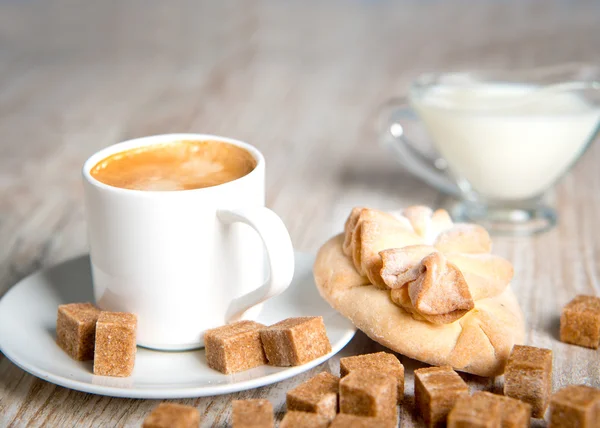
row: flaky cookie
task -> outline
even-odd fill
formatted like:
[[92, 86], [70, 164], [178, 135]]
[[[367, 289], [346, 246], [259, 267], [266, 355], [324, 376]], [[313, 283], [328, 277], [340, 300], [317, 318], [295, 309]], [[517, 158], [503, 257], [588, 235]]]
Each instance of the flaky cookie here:
[[425, 207], [413, 207], [395, 215], [362, 208], [354, 209], [346, 223], [345, 233], [329, 240], [319, 251], [314, 268], [315, 280], [320, 293], [324, 299], [370, 337], [393, 350], [418, 360], [437, 365], [449, 364], [455, 369], [483, 376], [493, 376], [501, 373], [512, 346], [524, 340], [524, 326], [521, 311], [509, 284], [512, 277], [512, 265], [507, 261], [491, 254], [491, 241], [486, 231], [478, 226], [453, 224], [445, 210], [433, 212]]

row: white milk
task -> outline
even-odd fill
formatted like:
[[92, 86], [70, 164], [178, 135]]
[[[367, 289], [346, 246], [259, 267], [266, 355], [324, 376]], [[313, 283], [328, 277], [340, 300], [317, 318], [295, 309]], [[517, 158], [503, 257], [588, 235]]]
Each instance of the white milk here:
[[474, 190], [488, 199], [505, 200], [525, 199], [537, 196], [548, 188], [564, 173], [583, 151], [598, 126], [600, 119], [600, 109], [589, 105], [574, 93], [545, 91], [531, 86], [512, 84], [479, 83], [466, 86], [439, 85], [428, 89], [416, 99], [412, 99], [413, 106], [423, 121], [434, 143], [456, 177], [467, 181]]

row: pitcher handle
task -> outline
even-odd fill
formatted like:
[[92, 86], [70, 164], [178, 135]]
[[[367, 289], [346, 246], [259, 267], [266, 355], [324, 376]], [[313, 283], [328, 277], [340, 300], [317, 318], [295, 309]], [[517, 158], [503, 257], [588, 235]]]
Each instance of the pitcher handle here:
[[381, 130], [381, 144], [393, 154], [398, 162], [412, 174], [442, 192], [455, 196], [460, 196], [460, 191], [456, 183], [449, 178], [442, 168], [436, 166], [436, 160], [424, 154], [406, 137], [402, 123], [409, 118], [415, 119], [415, 114], [404, 98], [399, 98], [391, 100], [382, 107], [380, 116]]

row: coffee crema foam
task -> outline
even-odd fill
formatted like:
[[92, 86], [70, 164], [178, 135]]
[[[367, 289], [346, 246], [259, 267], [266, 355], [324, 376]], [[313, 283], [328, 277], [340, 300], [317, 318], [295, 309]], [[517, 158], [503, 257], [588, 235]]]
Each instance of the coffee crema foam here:
[[256, 166], [256, 161], [248, 151], [235, 145], [219, 141], [190, 141], [186, 140], [139, 147], [111, 155], [99, 162], [91, 169], [90, 174], [99, 181], [110, 186], [127, 189], [150, 191], [165, 191], [188, 190], [214, 186], [238, 179], [250, 173]]

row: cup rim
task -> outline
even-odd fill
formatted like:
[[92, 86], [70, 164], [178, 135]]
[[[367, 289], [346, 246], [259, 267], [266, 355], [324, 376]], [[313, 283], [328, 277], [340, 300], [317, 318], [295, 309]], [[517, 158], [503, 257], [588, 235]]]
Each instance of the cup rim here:
[[[123, 141], [106, 147], [97, 151], [88, 158], [84, 163], [82, 169], [82, 176], [88, 183], [98, 188], [108, 191], [125, 194], [143, 196], [171, 196], [175, 194], [179, 195], [183, 194], [188, 195], [194, 193], [206, 193], [236, 184], [249, 179], [259, 173], [259, 169], [264, 167], [265, 161], [264, 157], [260, 151], [255, 147], [243, 141], [227, 137], [210, 134], [182, 133], [171, 133], [169, 134], [160, 134], [135, 138]], [[249, 152], [256, 161], [256, 166], [247, 174], [234, 180], [212, 186], [202, 188], [182, 190], [145, 190], [121, 188], [103, 183], [91, 175], [91, 170], [97, 163], [114, 154], [136, 148], [180, 141], [208, 141], [212, 140], [229, 144], [242, 148]]]

